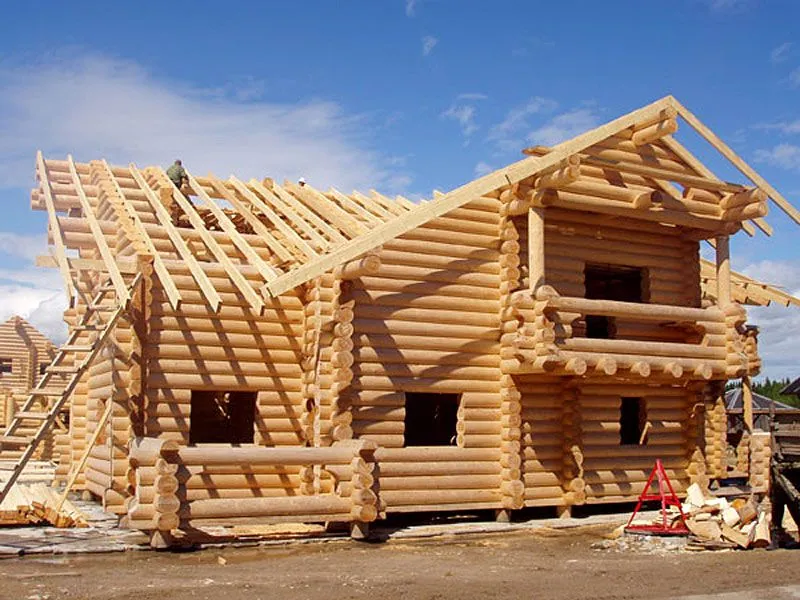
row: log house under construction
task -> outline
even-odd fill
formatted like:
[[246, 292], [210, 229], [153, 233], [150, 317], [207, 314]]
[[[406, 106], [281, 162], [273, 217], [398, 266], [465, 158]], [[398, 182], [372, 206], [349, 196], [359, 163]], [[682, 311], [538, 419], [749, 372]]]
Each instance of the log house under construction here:
[[[747, 325], [743, 304], [800, 304], [794, 297], [731, 271], [728, 238], [740, 231], [771, 233], [765, 218], [769, 199], [798, 223], [799, 212], [673, 97], [667, 97], [552, 148], [529, 148], [522, 160], [420, 204], [377, 193], [320, 191], [309, 185], [191, 175], [182, 192], [159, 169], [38, 158], [32, 208], [47, 211], [52, 254], [39, 262], [60, 269], [71, 304], [67, 314], [75, 382], [58, 410], [69, 411], [69, 433], [56, 438], [60, 477], [100, 498], [105, 508], [163, 542], [174, 529], [254, 517], [270, 521], [349, 522], [361, 534], [365, 524], [395, 512], [493, 509], [499, 512], [544, 505], [566, 512], [574, 505], [635, 500], [657, 458], [661, 458], [677, 490], [726, 474], [724, 385], [758, 373], [757, 330]], [[674, 137], [680, 120], [700, 134], [742, 173], [741, 183], [722, 182]], [[703, 241], [715, 246], [715, 262], [699, 258]], [[6, 434], [3, 446], [25, 443]]]

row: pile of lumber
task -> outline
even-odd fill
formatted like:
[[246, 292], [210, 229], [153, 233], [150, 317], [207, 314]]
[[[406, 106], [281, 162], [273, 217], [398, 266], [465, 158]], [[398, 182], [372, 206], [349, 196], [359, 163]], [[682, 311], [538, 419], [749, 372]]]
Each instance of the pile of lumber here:
[[698, 550], [730, 548], [735, 549], [764, 548], [770, 545], [770, 514], [765, 505], [759, 505], [754, 498], [737, 498], [731, 501], [721, 497], [717, 498], [703, 492], [699, 486], [694, 484], [688, 488], [686, 500], [682, 507], [686, 520], [686, 524], [691, 534], [688, 548]]
[[59, 528], [80, 527], [88, 527], [86, 517], [67, 499], [59, 506], [61, 499], [57, 492], [42, 482], [29, 485], [19, 484], [13, 486], [0, 504], [0, 526], [37, 525], [47, 523]]

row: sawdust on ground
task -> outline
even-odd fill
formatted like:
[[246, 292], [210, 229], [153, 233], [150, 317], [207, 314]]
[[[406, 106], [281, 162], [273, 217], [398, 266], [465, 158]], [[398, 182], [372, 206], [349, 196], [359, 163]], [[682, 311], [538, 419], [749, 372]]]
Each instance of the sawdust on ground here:
[[513, 532], [491, 535], [444, 535], [428, 540], [399, 540], [374, 545], [349, 541], [179, 553], [132, 552], [121, 554], [14, 558], [0, 561], [0, 598], [38, 600], [60, 599], [117, 600], [255, 600], [261, 598], [326, 600], [343, 598], [393, 600], [416, 598], [474, 600], [492, 598], [580, 599], [677, 598], [706, 594], [721, 594], [725, 597], [776, 597], [781, 590], [800, 590], [800, 552], [788, 550], [773, 551], [681, 553], [678, 542], [632, 541], [629, 536], [619, 537], [608, 527], [549, 533]]

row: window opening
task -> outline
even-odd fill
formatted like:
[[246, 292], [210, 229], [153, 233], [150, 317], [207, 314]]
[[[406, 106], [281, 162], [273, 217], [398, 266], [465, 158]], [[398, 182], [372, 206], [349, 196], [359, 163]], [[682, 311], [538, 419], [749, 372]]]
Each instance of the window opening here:
[[456, 432], [457, 414], [460, 401], [460, 394], [416, 393], [405, 393], [404, 446], [445, 446], [456, 445]]
[[620, 445], [645, 445], [647, 442], [646, 430], [647, 418], [645, 402], [643, 398], [635, 397], [621, 397], [620, 424]]
[[254, 443], [256, 402], [257, 392], [229, 392], [198, 390], [193, 390], [191, 396], [191, 406], [189, 440], [189, 444], [206, 443], [224, 443], [231, 444]]
[[5, 373], [12, 373], [12, 359], [4, 358], [0, 358], [0, 374]]
[[[641, 268], [607, 265], [597, 265], [587, 264], [584, 271], [585, 283], [585, 298], [590, 299], [611, 300], [616, 301], [640, 303], [647, 301], [647, 275], [646, 270]], [[614, 317], [598, 315], [587, 315], [585, 319], [586, 327], [586, 337], [591, 338], [612, 339], [616, 338], [616, 323]]]

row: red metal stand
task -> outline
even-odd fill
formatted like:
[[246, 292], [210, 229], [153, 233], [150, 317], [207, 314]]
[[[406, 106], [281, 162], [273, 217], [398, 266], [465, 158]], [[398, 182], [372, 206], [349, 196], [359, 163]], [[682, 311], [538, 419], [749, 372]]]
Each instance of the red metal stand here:
[[[655, 465], [640, 496], [635, 509], [625, 529], [626, 532], [656, 535], [689, 535], [685, 522], [685, 517], [682, 511], [681, 503], [674, 491], [665, 471], [661, 459], [656, 459]], [[661, 504], [661, 524], [649, 525], [632, 525], [644, 502], [658, 500]], [[668, 506], [677, 506], [679, 513], [679, 519], [672, 520], [667, 513]], [[658, 493], [651, 493], [651, 486], [656, 476], [658, 480]]]

